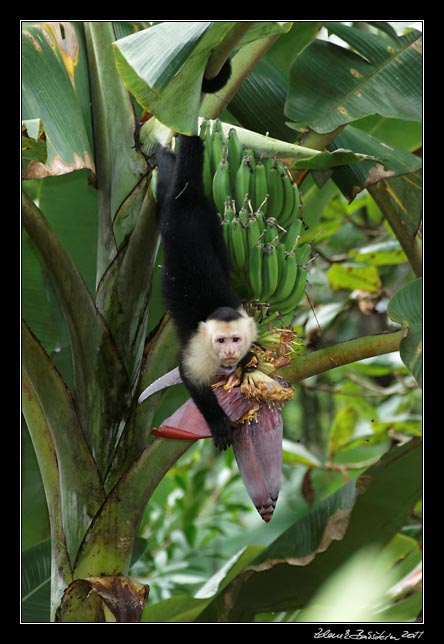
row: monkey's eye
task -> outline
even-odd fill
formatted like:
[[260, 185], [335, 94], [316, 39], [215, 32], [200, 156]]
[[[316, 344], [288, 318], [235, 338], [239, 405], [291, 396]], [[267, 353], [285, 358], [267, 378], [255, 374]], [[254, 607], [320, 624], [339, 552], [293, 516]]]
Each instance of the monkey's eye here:
[[225, 342], [225, 338], [218, 338], [217, 341], [218, 343], [223, 344]]
[[240, 341], [241, 339], [240, 337], [236, 336], [235, 335], [232, 339], [233, 342], [236, 343]]

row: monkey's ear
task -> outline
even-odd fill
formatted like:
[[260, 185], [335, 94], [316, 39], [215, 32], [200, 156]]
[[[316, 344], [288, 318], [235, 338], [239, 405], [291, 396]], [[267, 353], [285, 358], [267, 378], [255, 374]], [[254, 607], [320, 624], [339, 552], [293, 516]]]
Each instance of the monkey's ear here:
[[198, 329], [198, 333], [202, 335], [204, 335], [208, 334], [208, 326], [206, 322], [205, 321], [201, 321], [199, 324]]
[[211, 342], [211, 336], [212, 336], [209, 324], [205, 321], [201, 321], [199, 324], [197, 332], [201, 342]]
[[249, 338], [249, 342], [250, 344], [256, 340], [257, 336], [257, 328], [255, 320], [251, 317], [247, 317], [247, 327]]

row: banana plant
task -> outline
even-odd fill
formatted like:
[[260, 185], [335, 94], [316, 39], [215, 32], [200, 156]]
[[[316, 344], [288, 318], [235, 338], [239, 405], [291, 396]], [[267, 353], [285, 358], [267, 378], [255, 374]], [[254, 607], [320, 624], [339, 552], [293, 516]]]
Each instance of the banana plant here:
[[[140, 519], [153, 491], [167, 471], [187, 449], [191, 441], [155, 437], [150, 434], [161, 397], [159, 391], [142, 405], [137, 402], [141, 391], [177, 364], [178, 342], [155, 289], [159, 241], [155, 216], [156, 204], [151, 185], [156, 147], [171, 136], [170, 130], [193, 133], [199, 111], [202, 117], [216, 119], [251, 71], [283, 34], [290, 34], [293, 23], [165, 23], [155, 26], [144, 23], [23, 23], [23, 125], [22, 130], [23, 172], [22, 220], [24, 231], [24, 288], [45, 293], [50, 305], [42, 300], [43, 318], [24, 302], [23, 343], [23, 412], [38, 462], [44, 486], [51, 528], [51, 621], [83, 621], [138, 622], [141, 618], [150, 590], [128, 576]], [[374, 151], [322, 150], [318, 146], [270, 139], [241, 127], [239, 135], [260, 154], [279, 155], [296, 174], [307, 170], [327, 171], [336, 166], [375, 161]], [[399, 349], [404, 330], [330, 350], [329, 356], [319, 355], [286, 368], [285, 377], [291, 383], [334, 366]], [[219, 65], [233, 52], [233, 74], [226, 98], [201, 101], [201, 76], [216, 73]], [[70, 252], [70, 238], [92, 229], [97, 249], [84, 245], [84, 253]], [[401, 526], [401, 514], [393, 524], [393, 531]], [[409, 326], [408, 315], [397, 319]], [[59, 200], [57, 209], [51, 206], [54, 196]], [[410, 503], [404, 500], [402, 517]], [[242, 581], [248, 591], [248, 574]]]

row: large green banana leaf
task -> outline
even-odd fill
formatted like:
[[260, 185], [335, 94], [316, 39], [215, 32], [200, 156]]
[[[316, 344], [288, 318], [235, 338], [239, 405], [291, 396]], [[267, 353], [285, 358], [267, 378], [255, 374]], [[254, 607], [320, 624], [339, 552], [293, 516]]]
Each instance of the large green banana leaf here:
[[401, 148], [394, 148], [383, 141], [368, 133], [348, 124], [333, 140], [328, 147], [331, 151], [344, 148], [354, 150], [359, 149], [360, 152], [376, 157], [384, 167], [385, 171], [390, 174], [384, 175], [378, 173], [375, 163], [364, 161], [360, 163], [351, 163], [346, 166], [335, 168], [333, 172], [333, 179], [346, 197], [351, 201], [364, 187], [385, 177], [402, 177], [420, 171], [422, 166], [421, 158]]
[[[161, 122], [178, 131], [188, 134], [195, 132], [200, 103], [200, 91], [202, 80], [211, 52], [235, 31], [241, 23], [229, 22], [200, 22], [165, 22], [118, 40], [114, 47], [117, 67], [127, 88], [136, 98], [146, 111], [153, 113]], [[291, 27], [291, 23], [260, 22], [253, 24], [237, 45], [242, 46], [257, 39], [285, 32]]]
[[74, 22], [25, 23], [22, 33], [22, 117], [25, 121], [40, 119], [45, 134], [46, 146], [46, 158], [43, 150], [27, 164], [23, 178], [40, 178], [50, 175], [58, 175], [85, 168], [95, 172], [92, 148], [92, 130], [86, 56], [84, 44], [82, 23]]
[[293, 610], [304, 606], [322, 582], [354, 553], [369, 544], [381, 546], [389, 542], [398, 532], [421, 493], [421, 441], [413, 440], [402, 447], [393, 449], [367, 470], [358, 483], [359, 492], [356, 497], [356, 482], [351, 482], [323, 501], [310, 513], [296, 522], [267, 547], [249, 546], [237, 554], [201, 588], [195, 597], [175, 597], [145, 608], [142, 620], [153, 622], [163, 621], [174, 622], [197, 621], [201, 622], [250, 621], [254, 613], [260, 611]]
[[422, 279], [418, 279], [413, 282], [406, 285], [395, 294], [391, 300], [388, 307], [388, 313], [390, 317], [404, 326], [408, 327], [408, 335], [401, 341], [400, 350], [400, 356], [404, 363], [414, 376], [419, 385], [422, 386], [422, 338], [423, 334], [422, 311]]
[[335, 130], [338, 126], [349, 123], [371, 114], [378, 114], [388, 117], [420, 121], [422, 114], [422, 61], [420, 43], [420, 32], [413, 30], [401, 37], [380, 28], [376, 34], [368, 32], [336, 22], [324, 23], [330, 34], [335, 34], [348, 44], [349, 48], [320, 40], [313, 40], [295, 60], [290, 73], [290, 90], [286, 104], [285, 111], [293, 127], [301, 129], [307, 126], [316, 132], [323, 133]]
[[295, 22], [289, 32], [281, 35], [262, 59], [257, 64], [244, 81], [229, 104], [228, 111], [245, 127], [261, 133], [268, 133], [272, 137], [286, 141], [293, 141], [296, 133], [287, 125], [284, 110], [288, 89], [288, 80], [289, 70], [293, 61], [297, 55], [315, 35], [321, 26], [320, 22]]

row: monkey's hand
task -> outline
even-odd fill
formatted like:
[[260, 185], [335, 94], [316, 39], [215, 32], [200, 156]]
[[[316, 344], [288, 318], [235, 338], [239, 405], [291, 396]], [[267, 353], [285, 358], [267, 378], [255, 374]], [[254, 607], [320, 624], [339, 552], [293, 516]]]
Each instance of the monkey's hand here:
[[215, 447], [221, 451], [225, 451], [232, 443], [232, 430], [236, 428], [236, 424], [230, 421], [229, 417], [224, 417], [212, 423], [210, 427], [211, 431], [214, 441]]

